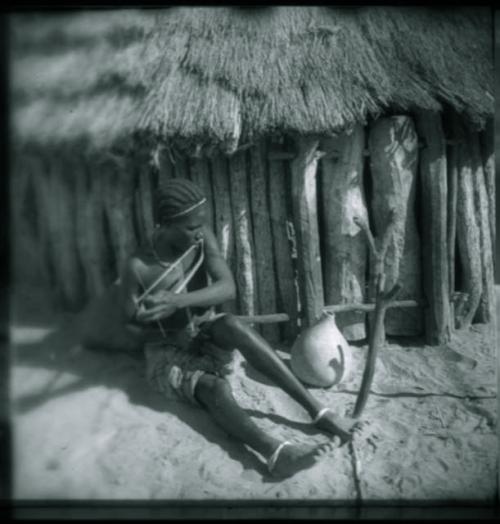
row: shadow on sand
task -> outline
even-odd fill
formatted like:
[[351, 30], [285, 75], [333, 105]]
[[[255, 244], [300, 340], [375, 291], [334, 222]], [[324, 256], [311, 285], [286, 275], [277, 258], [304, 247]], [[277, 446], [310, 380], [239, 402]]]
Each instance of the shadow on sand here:
[[[104, 386], [110, 389], [118, 389], [126, 394], [130, 403], [146, 407], [152, 410], [173, 415], [204, 437], [207, 441], [220, 447], [234, 460], [240, 462], [245, 470], [256, 472], [263, 476], [263, 482], [278, 482], [269, 475], [265, 466], [257, 457], [241, 443], [231, 437], [220, 428], [204, 410], [183, 402], [170, 400], [150, 388], [145, 376], [145, 361], [142, 351], [134, 353], [91, 349], [81, 345], [78, 329], [73, 321], [69, 321], [35, 341], [24, 340], [14, 340], [11, 344], [11, 366], [43, 370], [44, 379], [31, 386], [23, 384], [21, 393], [16, 393], [11, 397], [12, 414], [24, 414], [53, 399], [98, 386]], [[301, 424], [280, 416], [247, 409], [249, 415], [256, 418], [268, 418], [276, 424], [287, 425], [308, 433], [312, 433], [307, 424]], [[251, 368], [247, 365], [244, 371], [253, 377], [258, 374]]]

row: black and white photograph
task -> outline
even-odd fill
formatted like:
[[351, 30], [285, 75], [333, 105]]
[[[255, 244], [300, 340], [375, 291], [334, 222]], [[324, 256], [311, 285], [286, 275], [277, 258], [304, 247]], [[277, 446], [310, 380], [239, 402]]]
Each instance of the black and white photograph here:
[[130, 502], [165, 504], [250, 504], [367, 507], [371, 505], [471, 505], [495, 507], [499, 494], [497, 308], [500, 286], [496, 232], [495, 150], [500, 151], [499, 133], [495, 134], [496, 42], [500, 33], [500, 16], [488, 6], [173, 5], [161, 7], [90, 7], [20, 10], [7, 14], [10, 284], [8, 409], [11, 435], [11, 496], [15, 504]]

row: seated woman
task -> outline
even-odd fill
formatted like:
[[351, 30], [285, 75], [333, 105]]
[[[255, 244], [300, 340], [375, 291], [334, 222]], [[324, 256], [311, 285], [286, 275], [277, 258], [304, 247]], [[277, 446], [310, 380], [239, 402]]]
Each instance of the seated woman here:
[[[325, 452], [333, 448], [331, 443], [315, 446], [293, 444], [281, 441], [263, 432], [236, 402], [224, 374], [224, 353], [229, 356], [236, 347], [248, 362], [286, 392], [308, 412], [317, 428], [331, 434], [337, 442], [346, 442], [351, 436], [347, 419], [340, 420], [329, 408], [322, 405], [298, 380], [270, 346], [257, 332], [230, 314], [216, 314], [208, 308], [235, 298], [235, 285], [233, 277], [217, 245], [216, 238], [207, 225], [205, 197], [197, 186], [185, 179], [173, 179], [162, 186], [157, 196], [158, 225], [153, 234], [150, 245], [141, 247], [129, 260], [123, 278], [123, 309], [128, 321], [140, 326], [143, 336], [146, 357], [148, 379], [154, 388], [162, 392], [169, 398], [182, 399], [205, 408], [225, 431], [265, 457], [270, 472], [277, 477], [286, 477], [313, 465]], [[212, 282], [186, 292], [178, 292], [187, 274], [195, 272], [199, 266], [198, 273], [210, 275]], [[204, 312], [200, 317], [193, 316], [193, 309]]]

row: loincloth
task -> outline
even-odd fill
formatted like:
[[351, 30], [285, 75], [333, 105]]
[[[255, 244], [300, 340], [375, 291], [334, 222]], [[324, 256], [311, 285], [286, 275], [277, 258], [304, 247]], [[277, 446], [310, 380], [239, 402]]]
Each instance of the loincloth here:
[[230, 371], [232, 352], [222, 349], [214, 344], [205, 331], [217, 316], [204, 320], [193, 327], [178, 331], [165, 331], [165, 339], [147, 342], [144, 347], [146, 362], [146, 373], [148, 381], [153, 389], [162, 393], [167, 399], [187, 401], [200, 406], [194, 395], [195, 387], [203, 374], [208, 373], [221, 377], [226, 376]]

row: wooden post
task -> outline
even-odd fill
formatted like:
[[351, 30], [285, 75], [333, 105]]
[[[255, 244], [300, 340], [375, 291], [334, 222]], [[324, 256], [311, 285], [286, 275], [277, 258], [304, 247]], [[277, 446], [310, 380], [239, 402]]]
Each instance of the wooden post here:
[[174, 167], [175, 177], [177, 178], [192, 179], [190, 174], [188, 158], [182, 153], [177, 152], [174, 156]]
[[462, 277], [458, 287], [466, 294], [466, 302], [461, 313], [456, 304], [456, 323], [459, 328], [470, 326], [479, 304], [482, 292], [481, 264], [480, 251], [480, 233], [476, 218], [476, 213], [474, 201], [474, 178], [472, 158], [465, 128], [459, 119], [455, 119], [453, 135], [459, 140], [457, 151], [458, 177], [457, 196], [457, 223], [456, 227], [458, 246], [462, 271]]
[[[214, 198], [214, 227], [216, 236], [223, 255], [235, 277], [235, 254], [234, 227], [231, 207], [230, 188], [227, 160], [222, 154], [219, 154], [211, 159], [212, 178]], [[221, 306], [221, 311], [235, 313], [235, 303], [232, 301]]]
[[74, 210], [75, 206], [75, 194], [73, 177], [68, 172], [69, 159], [59, 152], [59, 154], [53, 154], [50, 161], [47, 182], [47, 192], [50, 234], [50, 242], [53, 259], [56, 263], [56, 274], [59, 288], [61, 292], [62, 305], [66, 306], [73, 310], [77, 309], [81, 305], [82, 295], [82, 276], [78, 258]]
[[250, 211], [250, 205], [248, 199], [248, 189], [245, 152], [238, 152], [229, 158], [230, 174], [230, 190], [235, 232], [236, 256], [236, 278], [238, 294], [239, 313], [243, 315], [254, 315], [257, 302], [257, 292], [255, 278], [255, 272], [253, 264], [254, 256], [254, 248], [252, 240], [252, 229]]
[[175, 165], [172, 159], [168, 148], [164, 146], [160, 145], [157, 151], [157, 163], [159, 178], [158, 184], [160, 185], [166, 181], [167, 181], [175, 176]]
[[296, 142], [299, 155], [291, 162], [292, 180], [292, 201], [295, 229], [297, 237], [297, 245], [300, 294], [306, 325], [312, 326], [320, 317], [324, 302], [317, 214], [317, 197], [316, 181], [317, 163], [320, 156], [317, 151], [319, 140], [312, 138], [298, 138]]
[[[276, 285], [273, 258], [272, 236], [268, 200], [268, 189], [266, 167], [266, 159], [267, 153], [264, 142], [260, 141], [257, 145], [249, 150], [250, 164], [250, 199], [252, 215], [253, 233], [253, 238], [255, 249], [255, 268], [258, 291], [258, 314], [264, 314], [276, 312]], [[279, 342], [279, 327], [272, 325], [262, 327], [262, 335], [270, 342]]]
[[47, 283], [51, 301], [56, 299], [57, 289], [55, 262], [50, 248], [51, 236], [51, 229], [49, 221], [49, 211], [50, 203], [48, 185], [48, 167], [43, 156], [39, 152], [34, 153], [28, 152], [26, 156], [31, 179], [34, 185], [38, 220], [37, 221], [37, 235], [39, 240], [41, 264], [46, 283]]
[[75, 209], [76, 225], [76, 238], [79, 255], [86, 277], [86, 299], [99, 295], [104, 291], [105, 287], [104, 275], [102, 265], [103, 254], [101, 192], [95, 189], [100, 183], [99, 173], [89, 173], [85, 157], [75, 153], [74, 158], [75, 162], [74, 173], [76, 180], [76, 205]]
[[34, 185], [33, 179], [35, 175], [30, 168], [30, 162], [25, 158], [30, 154], [26, 151], [12, 151], [9, 171], [10, 175], [10, 204], [9, 208], [10, 214], [12, 261], [10, 271], [14, 287], [19, 283], [30, 285], [40, 285], [40, 279], [45, 280], [45, 276], [40, 244], [39, 223], [43, 220], [36, 205], [36, 201], [31, 198], [26, 206], [28, 196], [34, 196]]
[[450, 136], [452, 140], [447, 152], [448, 194], [447, 221], [447, 240], [448, 260], [449, 282], [450, 315], [452, 320], [449, 330], [453, 331], [455, 327], [455, 308], [454, 297], [456, 286], [456, 251], [457, 247], [456, 230], [457, 205], [458, 183], [458, 176], [459, 168], [458, 161], [459, 155], [458, 148], [462, 146], [458, 142], [461, 137], [454, 137], [454, 131], [458, 130], [456, 121], [457, 117], [456, 113], [453, 111], [447, 115], [450, 128]]
[[[350, 135], [345, 134], [333, 139], [323, 140], [319, 148], [327, 154], [321, 159], [322, 173], [322, 186], [321, 199], [324, 229], [323, 271], [324, 281], [325, 303], [329, 305], [365, 300], [365, 276], [368, 253], [362, 231], [353, 220], [354, 216], [367, 217], [362, 178], [364, 161], [363, 153], [365, 136], [363, 126], [357, 124]], [[359, 340], [366, 338], [365, 323], [365, 314], [361, 312], [347, 312], [336, 315], [335, 322], [347, 340]], [[337, 152], [337, 158], [328, 155], [332, 150]]]
[[[153, 167], [148, 160], [148, 158], [143, 151], [139, 158], [139, 164], [137, 167], [137, 176], [135, 192], [135, 208], [137, 220], [140, 228], [140, 238], [142, 242], [149, 242], [153, 233], [155, 222], [154, 197], [152, 183], [152, 171]], [[162, 179], [165, 179], [167, 175], [163, 173]]]
[[214, 222], [214, 205], [212, 183], [208, 159], [204, 158], [190, 158], [189, 162], [191, 179], [203, 192], [207, 199], [207, 217], [210, 227], [213, 228]]
[[452, 322], [449, 299], [450, 295], [449, 288], [447, 234], [447, 180], [446, 149], [440, 114], [435, 112], [427, 111], [417, 111], [415, 121], [418, 135], [425, 142], [425, 147], [421, 149], [420, 166], [422, 234], [422, 252], [426, 254], [422, 259], [423, 281], [424, 293], [429, 306], [425, 311], [425, 332], [428, 343], [444, 343], [450, 339]]
[[131, 171], [124, 168], [127, 159], [123, 158], [112, 162], [108, 160], [102, 163], [100, 176], [103, 176], [103, 189], [106, 214], [110, 228], [111, 240], [116, 262], [116, 276], [121, 275], [126, 261], [137, 246], [137, 241], [134, 233], [132, 213], [133, 185], [133, 179]]
[[481, 270], [482, 280], [482, 292], [479, 304], [473, 321], [485, 323], [491, 322], [495, 317], [495, 300], [493, 256], [491, 237], [490, 224], [489, 201], [486, 186], [485, 175], [481, 153], [478, 133], [469, 126], [467, 128], [467, 141], [470, 146], [473, 173], [474, 195], [475, 214], [479, 230]]
[[359, 393], [356, 402], [353, 413], [354, 418], [358, 418], [366, 405], [374, 375], [378, 352], [386, 343], [385, 320], [386, 311], [390, 306], [393, 299], [401, 289], [399, 283], [393, 284], [389, 291], [385, 291], [387, 282], [398, 280], [397, 268], [393, 271], [390, 279], [387, 278], [386, 268], [390, 267], [389, 263], [391, 259], [386, 256], [397, 228], [397, 217], [396, 206], [390, 206], [386, 218], [386, 223], [383, 234], [379, 235], [376, 242], [366, 220], [360, 217], [355, 218], [356, 223], [363, 229], [366, 234], [372, 257], [374, 261], [373, 268], [375, 299], [375, 308], [374, 319], [370, 328], [368, 353]]
[[495, 172], [495, 156], [494, 133], [494, 123], [493, 119], [488, 119], [484, 130], [480, 133], [481, 151], [488, 203], [490, 228], [491, 238], [492, 252], [495, 253], [496, 239], [496, 195]]
[[[419, 300], [422, 295], [421, 288], [421, 256], [420, 241], [416, 226], [415, 207], [415, 193], [417, 173], [418, 141], [413, 122], [408, 116], [395, 116], [378, 119], [371, 127], [369, 135], [370, 160], [373, 191], [372, 208], [376, 235], [380, 233], [386, 225], [391, 207], [396, 206], [395, 228], [388, 247], [385, 271], [387, 280], [387, 285], [390, 289], [397, 283], [396, 279], [399, 275], [401, 287], [400, 298], [405, 300], [410, 298]], [[387, 313], [386, 330], [388, 334], [409, 336], [422, 334], [423, 325], [422, 312], [418, 309], [394, 309]]]
[[278, 300], [279, 309], [286, 312], [290, 319], [289, 323], [282, 329], [282, 336], [287, 340], [294, 340], [298, 332], [297, 320], [298, 316], [298, 298], [295, 283], [295, 277], [292, 259], [292, 250], [288, 236], [287, 223], [289, 219], [287, 208], [286, 164], [280, 160], [269, 160], [268, 164], [271, 225], [278, 292]]

